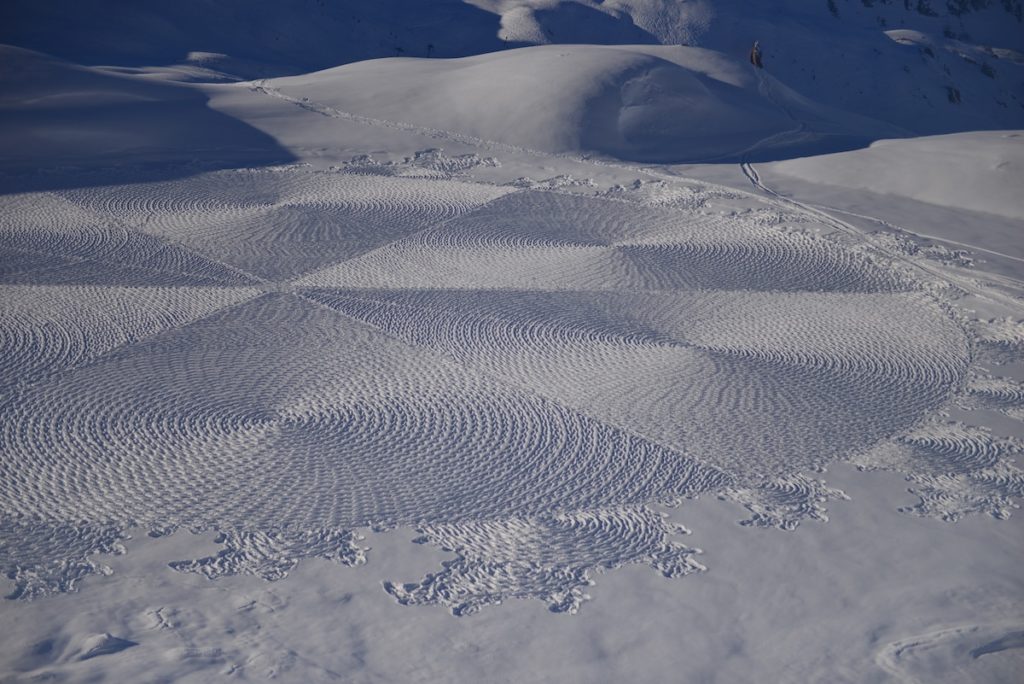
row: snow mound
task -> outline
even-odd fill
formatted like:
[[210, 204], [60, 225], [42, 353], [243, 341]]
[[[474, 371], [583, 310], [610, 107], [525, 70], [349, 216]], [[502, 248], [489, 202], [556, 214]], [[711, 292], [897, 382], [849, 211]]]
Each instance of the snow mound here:
[[1019, 629], [1019, 624], [969, 624], [911, 636], [885, 645], [876, 655], [876, 663], [898, 681], [913, 682], [932, 682], [938, 684], [969, 681], [984, 682], [1014, 681], [1019, 675], [1022, 661], [1020, 651], [1024, 646], [1024, 631]]
[[899, 129], [817, 105], [743, 62], [712, 51], [678, 46], [610, 46], [574, 45], [525, 48], [454, 60], [384, 59], [348, 65], [311, 74], [272, 80], [267, 85], [296, 103], [328, 115], [370, 117], [435, 131], [440, 130], [548, 153], [594, 152], [623, 159], [651, 162], [723, 160], [766, 148], [830, 144], [837, 139], [871, 139], [902, 134]]
[[80, 660], [86, 660], [101, 656], [115, 654], [139, 644], [135, 642], [114, 636], [108, 633], [94, 635], [83, 640], [82, 645], [83, 652], [79, 657]]

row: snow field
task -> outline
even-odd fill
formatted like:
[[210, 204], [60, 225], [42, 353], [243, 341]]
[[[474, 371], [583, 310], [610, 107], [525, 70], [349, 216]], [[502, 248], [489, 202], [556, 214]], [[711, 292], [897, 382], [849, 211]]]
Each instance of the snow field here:
[[[1009, 681], [1020, 668], [1022, 624], [1018, 509], [1024, 490], [1019, 460], [1024, 412], [1018, 132], [1021, 125], [1021, 0], [963, 3], [780, 0], [767, 6], [729, 0], [479, 0], [276, 3], [142, 0], [116, 13], [89, 1], [10, 2], [1, 9], [0, 89], [0, 567], [10, 590], [0, 615], [0, 679], [394, 681]], [[745, 62], [752, 40], [761, 39], [767, 70]]]
[[[908, 473], [922, 497], [916, 512], [951, 519], [972, 511], [1004, 516], [1020, 493], [1020, 472], [1005, 459], [1017, 446], [979, 433], [948, 441], [958, 428], [921, 420], [962, 394], [971, 362], [971, 335], [941, 301], [875, 255], [807, 231], [815, 221], [739, 195], [644, 186], [599, 197], [476, 183], [449, 177], [446, 160], [418, 154], [405, 170], [358, 161], [346, 172], [294, 167], [216, 172], [186, 180], [5, 196], [3, 230], [9, 242], [36, 259], [4, 274], [3, 367], [23, 369], [0, 406], [1, 512], [7, 539], [3, 561], [20, 597], [72, 590], [80, 578], [105, 569], [91, 553], [116, 551], [128, 528], [219, 530], [221, 553], [173, 563], [173, 568], [214, 578], [237, 573], [279, 580], [304, 556], [357, 566], [367, 559], [354, 528], [416, 526], [426, 542], [456, 551], [457, 559], [419, 582], [384, 584], [402, 604], [437, 603], [461, 615], [514, 596], [538, 598], [557, 611], [578, 611], [594, 570], [641, 562], [671, 577], [704, 568], [648, 504], [711, 492], [748, 508], [747, 524], [790, 529], [806, 519], [827, 519], [827, 502], [846, 495], [808, 475], [837, 459]], [[946, 454], [941, 462], [918, 463], [923, 452]], [[140, 277], [165, 284], [138, 288]]]

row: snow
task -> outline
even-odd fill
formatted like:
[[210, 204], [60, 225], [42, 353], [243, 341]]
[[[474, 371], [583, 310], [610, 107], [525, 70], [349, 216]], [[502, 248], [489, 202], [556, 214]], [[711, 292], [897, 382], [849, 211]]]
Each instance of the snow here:
[[[1014, 2], [930, 15], [903, 3], [780, 2], [768, 8], [723, 0], [570, 2], [310, 3], [301, 11], [258, 1], [242, 16], [234, 4], [189, 0], [168, 8], [144, 1], [114, 17], [89, 3], [8, 4], [0, 99], [0, 553], [9, 598], [0, 604], [0, 678], [105, 681], [669, 681], [1010, 681], [1022, 664], [1021, 526], [1024, 351], [1019, 132]], [[766, 47], [766, 71], [744, 61], [754, 36]]]
[[757, 4], [744, 0], [431, 0], [378, 0], [368, 3], [304, 0], [285, 6], [266, 0], [184, 0], [172, 4], [145, 0], [115, 12], [98, 0], [8, 0], [0, 10], [0, 40], [89, 65], [114, 65], [131, 69], [163, 67], [165, 73], [187, 79], [259, 78], [304, 73], [348, 63], [388, 57], [462, 57], [543, 44], [682, 45], [701, 47], [744, 61], [752, 41], [760, 39], [767, 68], [788, 86], [834, 108], [881, 120], [919, 135], [963, 130], [1020, 128], [1024, 81], [1024, 17], [1020, 0], [966, 2], [855, 0], [781, 0]]
[[[365, 565], [344, 569], [326, 561], [304, 560], [285, 580], [269, 583], [256, 577], [233, 576], [210, 582], [204, 576], [169, 572], [165, 563], [193, 554], [217, 553], [211, 536], [174, 535], [153, 540], [140, 531], [127, 545], [128, 553], [108, 558], [114, 574], [90, 578], [80, 593], [6, 605], [0, 619], [19, 622], [0, 645], [7, 672], [63, 674], [71, 678], [122, 681], [168, 678], [186, 683], [235, 678], [244, 681], [538, 681], [663, 681], [680, 673], [695, 681], [785, 681], [892, 682], [1011, 682], [1021, 649], [1009, 648], [974, 659], [969, 653], [1020, 629], [1019, 607], [1022, 517], [1000, 522], [975, 517], [953, 525], [897, 513], [892, 502], [908, 499], [901, 477], [837, 467], [827, 476], [853, 498], [832, 507], [829, 523], [802, 526], [793, 533], [736, 526], [734, 505], [711, 498], [690, 502], [670, 514], [695, 530], [685, 540], [705, 548], [706, 573], [670, 580], [642, 566], [627, 567], [598, 575], [593, 599], [577, 615], [553, 614], [536, 601], [509, 601], [466, 618], [453, 618], [446, 610], [400, 606], [381, 591], [380, 577], [402, 581], [432, 571], [453, 554], [410, 542], [415, 532], [368, 534], [372, 559]], [[130, 637], [141, 644], [113, 655], [76, 662], [75, 638], [104, 632]]]
[[[1020, 181], [1024, 168], [1024, 136], [1018, 132], [971, 132], [953, 135], [924, 137], [905, 140], [881, 140], [863, 150], [784, 161], [774, 166], [776, 172], [808, 181], [896, 196], [937, 205], [993, 214], [1024, 221], [1024, 207], [1020, 199]], [[958, 173], [950, 174], [949, 168], [955, 168]]]
[[17, 47], [0, 46], [0, 58], [5, 66], [0, 75], [0, 143], [4, 151], [0, 171], [17, 173], [9, 184], [40, 182], [27, 177], [71, 166], [80, 170], [107, 168], [128, 163], [159, 165], [161, 177], [172, 164], [201, 163], [217, 168], [248, 163], [262, 164], [291, 161], [295, 158], [263, 133], [207, 107], [207, 97], [200, 91], [164, 81], [128, 77], [102, 70], [77, 65]]
[[[306, 75], [267, 81], [263, 85], [301, 105], [308, 100], [353, 115], [396, 121], [418, 128], [447, 131], [545, 153], [592, 152], [634, 161], [672, 162], [729, 159], [765, 146], [773, 153], [784, 146], [829, 146], [836, 137], [846, 146], [854, 139], [902, 134], [901, 129], [813, 103], [764, 73], [753, 73], [743, 61], [699, 48], [672, 46], [540, 46], [454, 60], [373, 60]], [[418, 103], [410, 110], [409, 97]]]

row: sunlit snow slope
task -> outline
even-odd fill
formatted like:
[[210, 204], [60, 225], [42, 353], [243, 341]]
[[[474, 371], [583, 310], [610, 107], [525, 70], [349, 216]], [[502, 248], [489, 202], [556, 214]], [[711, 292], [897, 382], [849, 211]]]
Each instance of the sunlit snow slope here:
[[1024, 133], [1016, 132], [972, 133], [894, 141], [881, 141], [864, 150], [834, 157], [829, 155], [785, 161], [776, 166], [779, 172], [807, 180], [848, 188], [859, 188], [882, 194], [892, 194], [942, 206], [962, 208], [1024, 221], [1024, 207], [1020, 195], [1021, 182], [1024, 177]]
[[593, 152], [623, 159], [650, 161], [689, 161], [739, 159], [744, 153], [771, 154], [786, 150], [842, 145], [904, 134], [900, 129], [867, 118], [843, 113], [808, 100], [767, 74], [756, 72], [742, 61], [700, 48], [572, 45], [526, 48], [455, 60], [375, 60], [301, 76], [272, 80], [266, 85], [302, 106], [334, 109], [336, 115], [355, 114], [463, 134], [544, 152]]
[[516, 47], [546, 44], [687, 45], [707, 48], [742, 61], [754, 39], [762, 41], [767, 71], [793, 88], [829, 106], [883, 120], [916, 133], [1019, 127], [1024, 113], [1024, 13], [1020, 0], [778, 0], [769, 3], [744, 0], [431, 0], [383, 0], [372, 2], [309, 0], [284, 4], [262, 0], [183, 0], [173, 3], [150, 0], [113, 4], [96, 0], [11, 0], [0, 7], [0, 41], [92, 65], [116, 65], [128, 69], [163, 67], [163, 74], [185, 80], [217, 80], [302, 73], [380, 57], [460, 57]]

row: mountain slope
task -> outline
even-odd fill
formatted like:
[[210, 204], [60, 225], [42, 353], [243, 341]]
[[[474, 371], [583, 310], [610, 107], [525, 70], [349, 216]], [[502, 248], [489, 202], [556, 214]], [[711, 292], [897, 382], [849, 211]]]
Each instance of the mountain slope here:
[[258, 77], [302, 73], [368, 59], [397, 56], [461, 57], [525, 45], [581, 43], [600, 44], [682, 44], [712, 49], [742, 60], [754, 39], [762, 41], [767, 69], [783, 82], [825, 104], [887, 121], [918, 134], [1021, 127], [1024, 123], [1024, 7], [1021, 0], [778, 0], [768, 3], [733, 0], [377, 0], [373, 3], [323, 0], [299, 0], [285, 4], [260, 0], [182, 0], [171, 4], [148, 0], [114, 3], [97, 0], [11, 0], [0, 7], [0, 41], [87, 64], [106, 64], [132, 68], [187, 64], [194, 67], [176, 76], [202, 80]]
[[[214, 82], [304, 74], [280, 85], [287, 92], [357, 114], [453, 131], [545, 151], [584, 151], [641, 161], [725, 161], [744, 154], [757, 161], [850, 149], [878, 139], [965, 131], [1024, 128], [1024, 35], [1020, 0], [776, 0], [768, 4], [731, 0], [383, 0], [371, 3], [313, 0], [284, 4], [262, 0], [184, 0], [171, 4], [147, 0], [114, 4], [92, 0], [11, 1], [0, 7], [0, 41], [85, 64], [106, 66], [92, 71], [122, 85], [137, 83], [155, 87], [155, 80]], [[752, 41], [761, 40], [766, 69], [756, 71], [745, 62]], [[14, 51], [0, 55], [7, 74], [20, 71]], [[94, 127], [107, 115], [91, 105], [86, 117]], [[606, 48], [556, 47], [570, 44], [605, 44]], [[16, 126], [8, 126], [13, 145], [20, 139]], [[21, 117], [8, 107], [7, 119]]]

